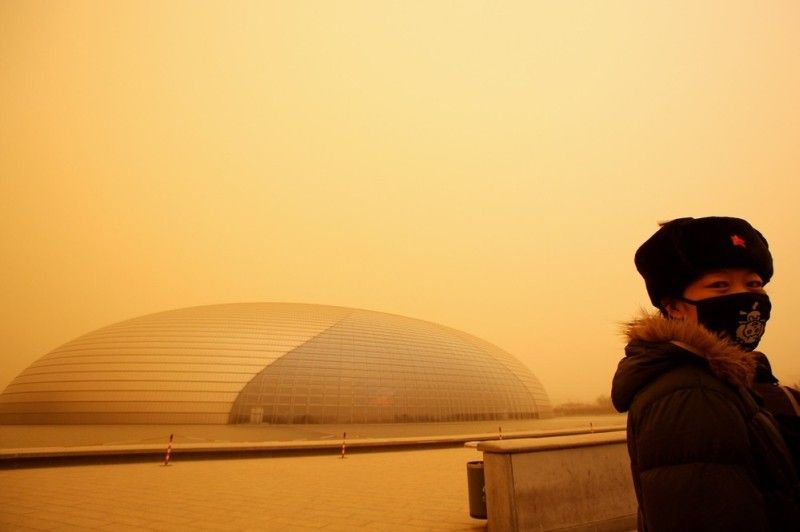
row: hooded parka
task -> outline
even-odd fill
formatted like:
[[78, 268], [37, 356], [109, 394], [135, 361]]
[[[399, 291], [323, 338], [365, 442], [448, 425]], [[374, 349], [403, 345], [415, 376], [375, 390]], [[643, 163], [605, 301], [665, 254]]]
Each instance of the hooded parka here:
[[759, 397], [750, 389], [756, 365], [756, 354], [744, 351], [693, 322], [647, 315], [631, 323], [625, 328], [629, 342], [613, 380], [612, 400], [617, 410], [628, 413], [628, 445], [634, 486], [639, 506], [639, 530], [648, 532], [671, 531], [800, 531], [800, 505], [797, 476], [791, 455], [772, 418], [759, 404]]

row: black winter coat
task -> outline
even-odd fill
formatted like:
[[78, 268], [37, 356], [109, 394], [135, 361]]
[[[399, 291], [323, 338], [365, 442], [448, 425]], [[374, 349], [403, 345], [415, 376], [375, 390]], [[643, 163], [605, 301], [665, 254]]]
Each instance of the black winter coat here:
[[639, 506], [639, 530], [648, 532], [669, 531], [767, 531], [800, 530], [800, 504], [797, 475], [788, 449], [770, 415], [760, 408], [749, 387], [755, 368], [755, 358], [696, 324], [654, 316], [647, 316], [630, 324], [627, 329], [629, 343], [613, 380], [612, 399], [619, 412], [628, 411], [628, 447], [635, 490]]

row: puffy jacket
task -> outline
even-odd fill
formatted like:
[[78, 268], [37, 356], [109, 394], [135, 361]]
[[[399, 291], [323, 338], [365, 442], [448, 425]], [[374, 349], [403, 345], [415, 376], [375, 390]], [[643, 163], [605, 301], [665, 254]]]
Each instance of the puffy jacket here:
[[628, 411], [628, 447], [635, 490], [639, 505], [639, 530], [650, 532], [667, 531], [765, 531], [800, 530], [800, 505], [797, 476], [790, 453], [771, 416], [760, 407], [750, 387], [755, 371], [755, 355], [741, 350], [695, 323], [654, 316], [646, 316], [629, 324], [626, 330], [629, 342], [613, 380], [612, 401], [619, 412]]

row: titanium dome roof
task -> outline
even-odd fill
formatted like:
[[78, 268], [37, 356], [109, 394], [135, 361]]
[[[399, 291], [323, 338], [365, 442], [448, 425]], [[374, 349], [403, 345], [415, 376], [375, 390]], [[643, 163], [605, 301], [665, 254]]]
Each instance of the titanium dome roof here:
[[39, 359], [14, 379], [0, 396], [0, 423], [36, 424], [137, 423], [354, 423], [487, 420], [537, 418], [553, 415], [545, 389], [531, 372], [511, 355], [487, 342], [460, 331], [429, 322], [379, 312], [331, 306], [284, 303], [243, 303], [192, 307], [151, 314], [98, 329], [65, 344]]

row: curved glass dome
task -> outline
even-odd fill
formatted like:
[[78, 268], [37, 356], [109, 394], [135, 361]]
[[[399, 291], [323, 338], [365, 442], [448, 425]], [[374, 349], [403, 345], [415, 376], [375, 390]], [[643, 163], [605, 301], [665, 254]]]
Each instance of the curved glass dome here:
[[99, 329], [67, 343], [36, 361], [15, 379], [0, 396], [0, 423], [183, 423], [340, 423], [429, 422], [539, 418], [553, 415], [547, 394], [535, 376], [512, 356], [492, 344], [465, 333], [433, 323], [380, 312], [318, 305], [282, 303], [244, 303], [193, 307], [147, 315]]

